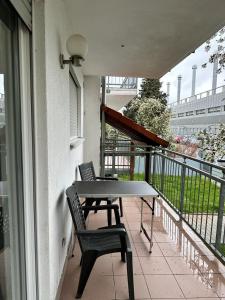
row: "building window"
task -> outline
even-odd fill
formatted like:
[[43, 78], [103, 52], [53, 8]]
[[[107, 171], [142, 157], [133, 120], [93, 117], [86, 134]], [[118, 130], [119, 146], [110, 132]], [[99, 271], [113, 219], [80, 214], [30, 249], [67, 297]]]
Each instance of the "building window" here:
[[212, 107], [208, 109], [208, 113], [213, 113], [222, 111], [221, 110], [221, 106], [216, 106], [218, 107]]
[[206, 113], [205, 109], [198, 109], [200, 110], [196, 110], [196, 115], [205, 114]]
[[69, 77], [70, 98], [70, 138], [72, 139], [80, 136], [80, 118], [81, 114], [80, 107], [81, 107], [80, 102], [80, 89], [76, 81], [76, 79], [73, 73], [71, 71]]
[[187, 113], [186, 111], [186, 116], [190, 116], [194, 115], [194, 112], [192, 111], [188, 111]]
[[178, 113], [178, 117], [184, 117], [184, 113]]

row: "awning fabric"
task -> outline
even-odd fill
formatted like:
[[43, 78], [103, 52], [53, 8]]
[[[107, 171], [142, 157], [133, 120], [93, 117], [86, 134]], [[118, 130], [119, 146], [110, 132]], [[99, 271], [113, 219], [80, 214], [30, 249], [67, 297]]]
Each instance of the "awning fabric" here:
[[169, 142], [163, 139], [136, 123], [132, 120], [124, 116], [120, 113], [102, 104], [101, 109], [105, 114], [105, 122], [110, 125], [117, 129], [134, 140], [145, 144], [148, 145], [167, 147], [168, 147], [169, 143]]

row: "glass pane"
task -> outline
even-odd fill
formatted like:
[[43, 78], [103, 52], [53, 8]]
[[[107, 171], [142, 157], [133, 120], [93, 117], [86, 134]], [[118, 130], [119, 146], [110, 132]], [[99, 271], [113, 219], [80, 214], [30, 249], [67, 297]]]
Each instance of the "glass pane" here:
[[11, 272], [10, 268], [11, 264], [10, 259], [10, 239], [8, 202], [7, 181], [7, 167], [6, 158], [7, 154], [6, 147], [6, 122], [5, 113], [6, 91], [6, 81], [10, 78], [6, 78], [9, 76], [7, 62], [9, 66], [11, 63], [8, 54], [11, 51], [10, 46], [10, 39], [11, 33], [9, 29], [0, 21], [0, 77], [0, 299], [12, 299], [11, 288]]
[[16, 110], [14, 110], [15, 100], [19, 102], [19, 97], [15, 97], [16, 93], [14, 88], [15, 78], [14, 74], [15, 62], [12, 62], [14, 51], [18, 48], [13, 43], [13, 33], [0, 19], [0, 299], [2, 300], [21, 299], [19, 273], [19, 266], [20, 248], [19, 244], [20, 240], [18, 232], [19, 228], [19, 208], [18, 199], [19, 199], [15, 183], [16, 165], [15, 160], [16, 146], [15, 140], [14, 125], [17, 118]]
[[70, 136], [71, 138], [77, 136], [78, 136], [78, 88], [74, 80], [70, 74], [69, 88], [70, 86]]

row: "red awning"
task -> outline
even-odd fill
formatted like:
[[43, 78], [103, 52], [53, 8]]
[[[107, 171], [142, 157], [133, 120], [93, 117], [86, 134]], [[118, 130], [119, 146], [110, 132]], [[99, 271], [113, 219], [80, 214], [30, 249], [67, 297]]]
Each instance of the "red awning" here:
[[159, 146], [168, 147], [169, 143], [169, 142], [161, 138], [155, 134], [144, 128], [143, 126], [139, 125], [132, 120], [124, 116], [120, 113], [110, 108], [103, 105], [102, 104], [101, 109], [105, 114], [105, 122], [110, 125], [117, 129], [132, 139], [146, 144], [147, 145]]

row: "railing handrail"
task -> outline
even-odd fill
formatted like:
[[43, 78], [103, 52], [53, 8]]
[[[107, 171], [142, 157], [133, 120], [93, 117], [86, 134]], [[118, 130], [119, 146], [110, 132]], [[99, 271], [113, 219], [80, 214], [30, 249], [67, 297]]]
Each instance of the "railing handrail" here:
[[[206, 90], [206, 91], [196, 94], [195, 95], [184, 98], [178, 101], [174, 101], [170, 103], [168, 103], [168, 107], [171, 108], [175, 106], [182, 105], [190, 102], [197, 101], [204, 98], [211, 96], [215, 96], [213, 95], [218, 94], [217, 91], [222, 88], [222, 91], [219, 93], [225, 92], [225, 85], [221, 85], [215, 89]], [[207, 95], [203, 96], [201, 96], [205, 94]], [[199, 99], [198, 97], [199, 95]], [[214, 92], [216, 93], [213, 93]]]
[[[207, 166], [215, 168], [221, 171], [225, 171], [225, 167], [217, 165], [213, 163], [203, 160], [204, 159], [195, 158], [191, 156], [174, 151], [165, 148], [159, 147], [155, 147], [151, 145], [132, 144], [132, 147], [139, 148], [154, 149], [154, 151], [161, 151], [163, 150], [176, 156], [178, 156], [182, 158], [187, 159], [203, 164], [207, 165]], [[125, 154], [125, 152], [130, 152], [128, 151], [122, 151], [118, 152], [118, 150], [112, 151], [114, 150], [107, 150], [107, 148], [105, 148], [105, 152], [106, 152], [109, 154], [111, 151], [111, 154], [117, 152], [115, 153]], [[119, 143], [115, 143], [111, 146], [118, 147], [127, 147], [130, 145], [128, 144], [121, 144], [123, 143], [117, 144]], [[145, 152], [143, 151], [144, 152], [137, 151], [136, 154], [139, 153], [148, 153], [150, 152], [145, 150]], [[112, 144], [106, 144], [105, 147], [109, 146]], [[131, 151], [134, 153], [135, 153], [135, 151]]]

